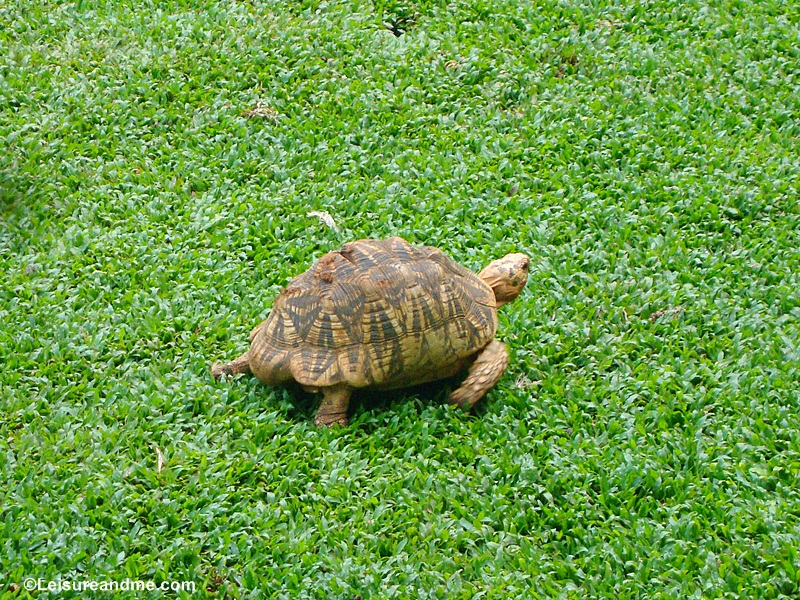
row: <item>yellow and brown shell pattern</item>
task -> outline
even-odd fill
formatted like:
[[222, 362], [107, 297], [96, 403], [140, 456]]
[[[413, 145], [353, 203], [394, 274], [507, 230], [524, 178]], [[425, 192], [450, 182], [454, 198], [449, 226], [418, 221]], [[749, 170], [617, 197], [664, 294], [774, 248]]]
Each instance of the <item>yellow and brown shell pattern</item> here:
[[269, 317], [252, 331], [248, 362], [252, 372], [265, 383], [274, 385], [292, 379], [307, 387], [324, 387], [342, 383], [355, 387], [400, 387], [442, 378], [453, 374], [493, 339], [497, 328], [496, 304], [493, 290], [472, 272], [456, 263], [436, 248], [413, 246], [396, 237], [383, 240], [362, 240], [345, 244], [342, 249], [326, 254], [306, 272], [297, 277], [279, 294]]

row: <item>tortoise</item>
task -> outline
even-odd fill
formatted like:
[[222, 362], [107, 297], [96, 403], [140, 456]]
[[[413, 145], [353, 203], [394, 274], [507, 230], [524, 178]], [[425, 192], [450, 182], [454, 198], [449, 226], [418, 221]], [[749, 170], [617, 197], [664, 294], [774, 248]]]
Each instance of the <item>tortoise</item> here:
[[341, 249], [327, 253], [280, 292], [267, 319], [251, 332], [249, 350], [231, 362], [213, 364], [210, 371], [216, 377], [250, 372], [266, 385], [277, 385], [295, 380], [308, 392], [322, 392], [323, 398], [314, 418], [316, 426], [346, 425], [349, 399], [355, 388], [394, 389], [451, 377], [469, 366], [469, 371], [461, 386], [450, 394], [449, 402], [468, 410], [494, 386], [508, 365], [508, 353], [503, 343], [494, 339], [498, 323], [496, 309], [517, 297], [527, 282], [529, 258], [517, 252], [491, 262], [478, 275], [458, 264], [437, 248], [413, 246], [398, 236], [382, 240], [364, 239], [344, 244]]

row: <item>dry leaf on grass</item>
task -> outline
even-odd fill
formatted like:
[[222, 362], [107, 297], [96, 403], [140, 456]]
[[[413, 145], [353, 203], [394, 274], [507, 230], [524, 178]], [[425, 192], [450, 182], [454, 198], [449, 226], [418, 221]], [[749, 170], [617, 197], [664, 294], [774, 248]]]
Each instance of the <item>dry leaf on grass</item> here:
[[279, 113], [273, 108], [265, 104], [259, 100], [255, 107], [245, 112], [244, 115], [250, 118], [258, 117], [267, 118], [273, 121], [277, 122], [279, 118]]
[[161, 473], [164, 466], [165, 462], [164, 456], [160, 449], [156, 446], [154, 446], [156, 452], [157, 462], [157, 473]]
[[317, 217], [327, 226], [335, 231], [338, 231], [338, 227], [335, 222], [331, 214], [326, 211], [311, 211], [307, 213], [307, 216], [312, 217]]

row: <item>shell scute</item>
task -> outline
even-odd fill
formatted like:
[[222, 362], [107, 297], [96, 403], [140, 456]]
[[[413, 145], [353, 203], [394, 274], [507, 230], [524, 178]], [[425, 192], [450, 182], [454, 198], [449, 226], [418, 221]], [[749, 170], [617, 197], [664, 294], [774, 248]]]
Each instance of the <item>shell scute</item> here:
[[292, 290], [291, 293], [284, 295], [282, 304], [280, 309], [283, 310], [290, 321], [300, 339], [307, 340], [312, 329], [317, 324], [318, 318], [325, 315], [320, 315], [322, 307], [322, 300], [319, 296], [312, 294], [304, 293], [300, 290]]

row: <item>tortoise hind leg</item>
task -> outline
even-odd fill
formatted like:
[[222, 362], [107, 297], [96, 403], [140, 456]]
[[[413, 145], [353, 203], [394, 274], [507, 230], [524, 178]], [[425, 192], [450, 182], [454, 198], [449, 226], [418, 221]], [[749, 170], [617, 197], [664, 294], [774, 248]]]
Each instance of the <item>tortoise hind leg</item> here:
[[493, 340], [482, 350], [470, 368], [467, 376], [459, 388], [450, 393], [449, 402], [467, 411], [490, 390], [501, 377], [508, 364], [509, 358], [505, 345], [497, 340]]
[[249, 364], [249, 352], [247, 352], [230, 362], [226, 363], [214, 363], [211, 367], [211, 373], [216, 379], [220, 379], [222, 375], [233, 375], [241, 373], [252, 373]]
[[348, 423], [347, 413], [352, 390], [349, 386], [343, 385], [336, 385], [322, 388], [323, 399], [315, 415], [314, 420], [316, 426], [325, 426], [330, 427], [336, 425], [346, 426]]

